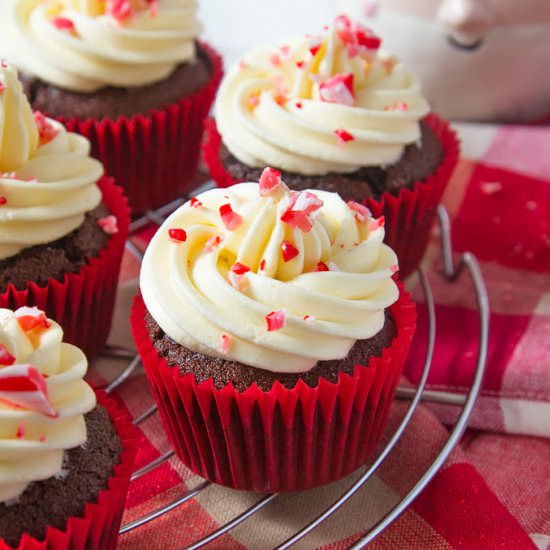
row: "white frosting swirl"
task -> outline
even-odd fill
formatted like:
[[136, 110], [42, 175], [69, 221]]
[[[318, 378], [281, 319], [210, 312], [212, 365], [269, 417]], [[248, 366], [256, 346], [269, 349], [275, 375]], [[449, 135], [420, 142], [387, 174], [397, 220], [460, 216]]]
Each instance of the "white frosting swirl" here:
[[[259, 49], [251, 52], [227, 74], [219, 90], [215, 110], [216, 122], [225, 145], [242, 163], [257, 167], [267, 165], [306, 175], [334, 172], [349, 173], [363, 166], [389, 164], [398, 160], [407, 144], [415, 143], [420, 137], [419, 120], [429, 112], [429, 106], [421, 94], [419, 81], [397, 60], [386, 53], [377, 51], [377, 37], [371, 36], [370, 32], [341, 15], [332, 27], [328, 28], [321, 37], [305, 37], [289, 41], [278, 49]], [[335, 80], [353, 75], [351, 92]], [[346, 141], [338, 137], [338, 131], [347, 131]], [[369, 43], [369, 36], [373, 47], [362, 46]]]
[[[83, 415], [94, 408], [96, 401], [94, 392], [83, 379], [87, 369], [87, 362], [83, 353], [76, 347], [62, 342], [63, 332], [58, 324], [50, 320], [47, 328], [43, 326], [25, 332], [12, 310], [0, 309], [0, 342], [15, 358], [15, 364], [29, 363], [36, 367], [46, 379], [49, 400], [59, 415], [54, 419], [35, 411], [16, 407], [0, 400], [0, 502], [18, 496], [30, 482], [42, 480], [61, 473], [64, 450], [83, 444], [87, 436], [85, 423]], [[0, 365], [0, 370], [7, 367]]]
[[83, 222], [85, 213], [95, 208], [101, 202], [101, 193], [96, 183], [103, 173], [101, 163], [90, 157], [90, 143], [86, 138], [69, 132], [58, 122], [37, 115], [42, 136], [24, 94], [15, 69], [4, 64], [0, 69], [0, 176], [0, 260], [14, 255], [24, 248], [57, 240], [74, 230]]
[[[374, 336], [384, 325], [384, 309], [397, 300], [397, 287], [391, 276], [398, 266], [394, 251], [383, 243], [384, 229], [369, 217], [360, 222], [353, 211], [337, 194], [320, 191], [313, 192], [323, 203], [321, 208], [310, 215], [312, 226], [310, 231], [303, 231], [284, 220], [293, 196], [286, 188], [271, 196], [260, 196], [258, 183], [244, 183], [225, 189], [210, 190], [198, 196], [200, 203], [188, 202], [170, 216], [155, 235], [146, 252], [140, 275], [141, 292], [147, 308], [163, 330], [175, 341], [194, 351], [239, 361], [248, 365], [281, 372], [305, 372], [319, 361], [345, 357], [356, 340]], [[242, 221], [234, 230], [228, 230], [218, 210], [228, 202]], [[284, 328], [267, 331], [266, 316], [275, 311], [284, 316]], [[186, 241], [178, 242], [170, 238], [170, 228], [186, 230]], [[251, 269], [240, 278], [230, 271], [236, 262]], [[283, 247], [291, 245], [292, 252], [285, 257]], [[327, 271], [315, 271], [321, 261]], [[219, 246], [211, 245], [221, 238]]]
[[4, 55], [19, 68], [47, 82], [65, 89], [81, 92], [92, 92], [107, 86], [129, 87], [146, 85], [166, 78], [179, 63], [193, 59], [195, 55], [194, 40], [202, 29], [196, 17], [196, 0], [6, 0], [0, 12], [0, 28], [4, 43]]

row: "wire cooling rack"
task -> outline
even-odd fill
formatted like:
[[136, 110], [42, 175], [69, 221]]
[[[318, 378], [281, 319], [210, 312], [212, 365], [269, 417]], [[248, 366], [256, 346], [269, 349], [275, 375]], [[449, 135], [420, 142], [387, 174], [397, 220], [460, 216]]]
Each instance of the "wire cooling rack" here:
[[[489, 309], [487, 293], [478, 262], [471, 253], [465, 252], [457, 261], [453, 258], [449, 216], [443, 207], [439, 206], [438, 211], [443, 269], [441, 276], [453, 283], [465, 270], [471, 279], [476, 299], [479, 322], [477, 360], [476, 367], [469, 391], [465, 393], [426, 390], [425, 386], [431, 366], [436, 338], [436, 316], [433, 297], [429, 283], [423, 271], [419, 268], [418, 273], [428, 312], [428, 326], [424, 366], [418, 385], [414, 387], [397, 387], [396, 398], [411, 401], [405, 414], [386, 444], [378, 453], [366, 471], [343, 492], [339, 498], [306, 525], [278, 546], [276, 550], [283, 550], [291, 547], [318, 527], [360, 490], [379, 468], [394, 448], [407, 428], [418, 406], [421, 401], [450, 404], [461, 409], [446, 441], [433, 461], [419, 477], [414, 485], [404, 497], [391, 507], [349, 548], [355, 550], [363, 548], [399, 517], [422, 491], [437, 472], [457, 444], [466, 427], [480, 389], [486, 363], [489, 326]], [[253, 505], [201, 539], [188, 546], [187, 550], [197, 549], [215, 540], [250, 518], [257, 512], [268, 505], [276, 506], [278, 494], [274, 493], [263, 496]], [[169, 214], [182, 204], [185, 199], [178, 199], [132, 222], [126, 247], [141, 262], [143, 251], [134, 243], [133, 238], [139, 230], [150, 224], [160, 226]], [[173, 510], [194, 498], [212, 484], [207, 481], [203, 481], [177, 499], [121, 527], [121, 535], [138, 528]], [[133, 351], [115, 347], [106, 347], [105, 355], [129, 359], [129, 364], [105, 389], [109, 393], [122, 385], [141, 365], [140, 359]], [[133, 482], [161, 465], [174, 456], [174, 452], [170, 450], [136, 471], [131, 478]], [[157, 413], [157, 406], [153, 405], [132, 421], [138, 425]], [[213, 185], [208, 182], [194, 192], [200, 193]]]

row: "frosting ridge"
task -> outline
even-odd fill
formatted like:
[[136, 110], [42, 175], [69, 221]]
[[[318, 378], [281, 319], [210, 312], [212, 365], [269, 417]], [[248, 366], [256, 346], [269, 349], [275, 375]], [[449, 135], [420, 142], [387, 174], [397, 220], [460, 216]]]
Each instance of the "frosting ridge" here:
[[[159, 325], [172, 339], [194, 351], [238, 361], [253, 366], [279, 372], [301, 372], [309, 370], [320, 360], [344, 358], [357, 339], [373, 337], [384, 325], [384, 310], [397, 299], [398, 291], [392, 276], [397, 269], [397, 260], [393, 251], [382, 242], [384, 237], [383, 219], [374, 220], [366, 208], [355, 203], [346, 204], [338, 195], [322, 191], [296, 193], [288, 190], [274, 170], [266, 169], [260, 183], [244, 183], [228, 188], [207, 191], [181, 207], [169, 217], [153, 238], [146, 252], [140, 275], [140, 287], [146, 306]], [[268, 175], [276, 184], [269, 189]]]
[[224, 143], [234, 156], [244, 163], [253, 166], [271, 165], [277, 168], [307, 175], [355, 171], [362, 166], [390, 164], [398, 160], [406, 146], [420, 138], [419, 120], [429, 112], [429, 106], [422, 95], [419, 81], [395, 58], [379, 49], [380, 41], [371, 31], [352, 21], [346, 16], [341, 16], [319, 36], [307, 36], [291, 40], [275, 49], [264, 48], [252, 51], [226, 75], [219, 89], [215, 109], [216, 122]]

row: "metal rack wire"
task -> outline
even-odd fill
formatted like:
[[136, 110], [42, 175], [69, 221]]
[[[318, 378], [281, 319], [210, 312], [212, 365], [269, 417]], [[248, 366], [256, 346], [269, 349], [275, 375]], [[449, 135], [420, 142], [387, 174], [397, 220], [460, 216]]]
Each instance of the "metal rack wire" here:
[[[276, 550], [286, 550], [309, 534], [341, 507], [362, 488], [384, 462], [404, 433], [421, 401], [450, 404], [461, 408], [460, 413], [445, 443], [438, 454], [407, 494], [381, 517], [349, 548], [356, 550], [363, 548], [399, 517], [422, 491], [440, 468], [457, 444], [466, 427], [480, 389], [486, 363], [489, 326], [489, 307], [486, 289], [478, 263], [474, 256], [466, 251], [456, 262], [453, 257], [449, 217], [445, 209], [440, 205], [438, 210], [443, 268], [442, 276], [451, 282], [457, 279], [463, 271], [467, 272], [472, 282], [476, 298], [479, 324], [479, 335], [476, 367], [470, 389], [466, 394], [426, 390], [425, 386], [431, 366], [436, 338], [436, 313], [430, 285], [423, 271], [419, 269], [418, 274], [428, 313], [428, 328], [424, 366], [418, 385], [414, 388], [398, 386], [396, 398], [411, 401], [399, 425], [365, 472], [345, 490], [339, 498], [305, 526], [279, 545]], [[257, 512], [277, 499], [278, 493], [263, 496], [253, 505], [200, 540], [189, 546], [187, 550], [199, 548], [215, 540], [250, 518]], [[212, 483], [204, 481], [175, 500], [123, 526], [120, 531], [121, 535], [144, 525], [169, 512], [196, 497]], [[136, 232], [149, 224], [161, 225], [169, 214], [183, 203], [185, 199], [179, 199], [132, 222], [127, 249], [141, 261], [143, 253], [132, 239]], [[140, 357], [130, 350], [110, 347], [105, 350], [106, 355], [130, 360], [129, 365], [105, 388], [108, 393], [121, 386], [141, 365]], [[173, 457], [175, 453], [170, 450], [136, 471], [132, 477], [132, 482], [147, 474]], [[158, 412], [155, 404], [133, 420], [137, 426]], [[212, 184], [204, 184], [196, 193], [206, 190]]]

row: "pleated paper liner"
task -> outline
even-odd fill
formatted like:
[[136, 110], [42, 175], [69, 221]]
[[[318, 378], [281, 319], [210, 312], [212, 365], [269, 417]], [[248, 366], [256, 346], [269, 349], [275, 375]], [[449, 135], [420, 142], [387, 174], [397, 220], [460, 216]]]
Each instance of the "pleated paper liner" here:
[[[386, 191], [378, 201], [366, 196], [364, 202], [376, 217], [385, 216], [385, 242], [396, 252], [399, 259], [400, 279], [405, 278], [417, 268], [427, 247], [431, 227], [436, 214], [436, 210], [459, 157], [459, 143], [456, 135], [447, 122], [432, 113], [427, 116], [424, 120], [438, 138], [444, 150], [444, 158], [434, 173], [425, 180], [416, 182], [412, 187], [400, 190], [396, 197]], [[206, 119], [205, 124], [206, 134], [203, 146], [203, 157], [209, 169], [212, 179], [221, 187], [226, 187], [239, 182], [226, 169], [219, 156], [219, 148], [222, 140], [213, 119]]]
[[[130, 477], [134, 469], [134, 464], [139, 438], [139, 433], [122, 410], [118, 408], [114, 400], [107, 398], [106, 393], [100, 390], [97, 394], [98, 401], [107, 411], [122, 442], [122, 450], [118, 463], [114, 468], [107, 487], [99, 493], [95, 502], [86, 503], [82, 517], [71, 517], [67, 519], [66, 527], [62, 530], [51, 526], [47, 528], [44, 540], [39, 540], [27, 534], [22, 536], [16, 550], [82, 550], [86, 549], [109, 550], [115, 550], [122, 516], [124, 510]], [[8, 546], [0, 537], [0, 550], [13, 550], [14, 547]]]
[[76, 273], [66, 273], [63, 282], [51, 278], [45, 286], [40, 286], [33, 282], [29, 282], [25, 290], [17, 290], [13, 285], [9, 285], [6, 291], [0, 294], [0, 307], [14, 309], [23, 306], [36, 306], [46, 312], [47, 316], [55, 320], [63, 327], [65, 340], [81, 348], [89, 359], [95, 357], [103, 347], [110, 331], [115, 302], [118, 279], [123, 251], [128, 234], [130, 215], [127, 201], [121, 189], [108, 177], [104, 177], [97, 183], [103, 194], [103, 201], [112, 215], [117, 218], [118, 233], [111, 235], [106, 245], [101, 251]]
[[255, 491], [291, 491], [304, 490], [340, 479], [365, 464], [380, 438], [388, 416], [395, 390], [416, 326], [416, 311], [408, 293], [400, 287], [400, 298], [391, 308], [398, 332], [391, 346], [384, 349], [381, 357], [371, 359], [367, 366], [357, 365], [353, 376], [341, 373], [336, 384], [323, 379], [313, 388], [300, 381], [290, 391], [276, 381], [270, 391], [261, 391], [255, 383], [244, 392], [237, 392], [231, 383], [220, 390], [215, 389], [212, 380], [197, 384], [192, 373], [180, 377], [178, 367], [169, 367], [165, 359], [158, 355], [149, 337], [144, 318], [145, 306], [140, 296], [135, 298], [131, 319], [133, 335], [155, 397], [169, 440], [180, 459], [195, 473], [216, 483], [239, 489]]
[[207, 84], [192, 94], [175, 103], [161, 109], [129, 117], [123, 116], [116, 119], [105, 118], [101, 120], [57, 117], [69, 130], [82, 134], [90, 140], [92, 145], [92, 155], [102, 162], [106, 171], [124, 188], [133, 214], [138, 214], [161, 206], [190, 191], [194, 184], [193, 178], [197, 168], [203, 131], [203, 122], [209, 111], [222, 76], [222, 60], [218, 53], [206, 43], [200, 43], [201, 49], [207, 53], [211, 63], [211, 75]]

